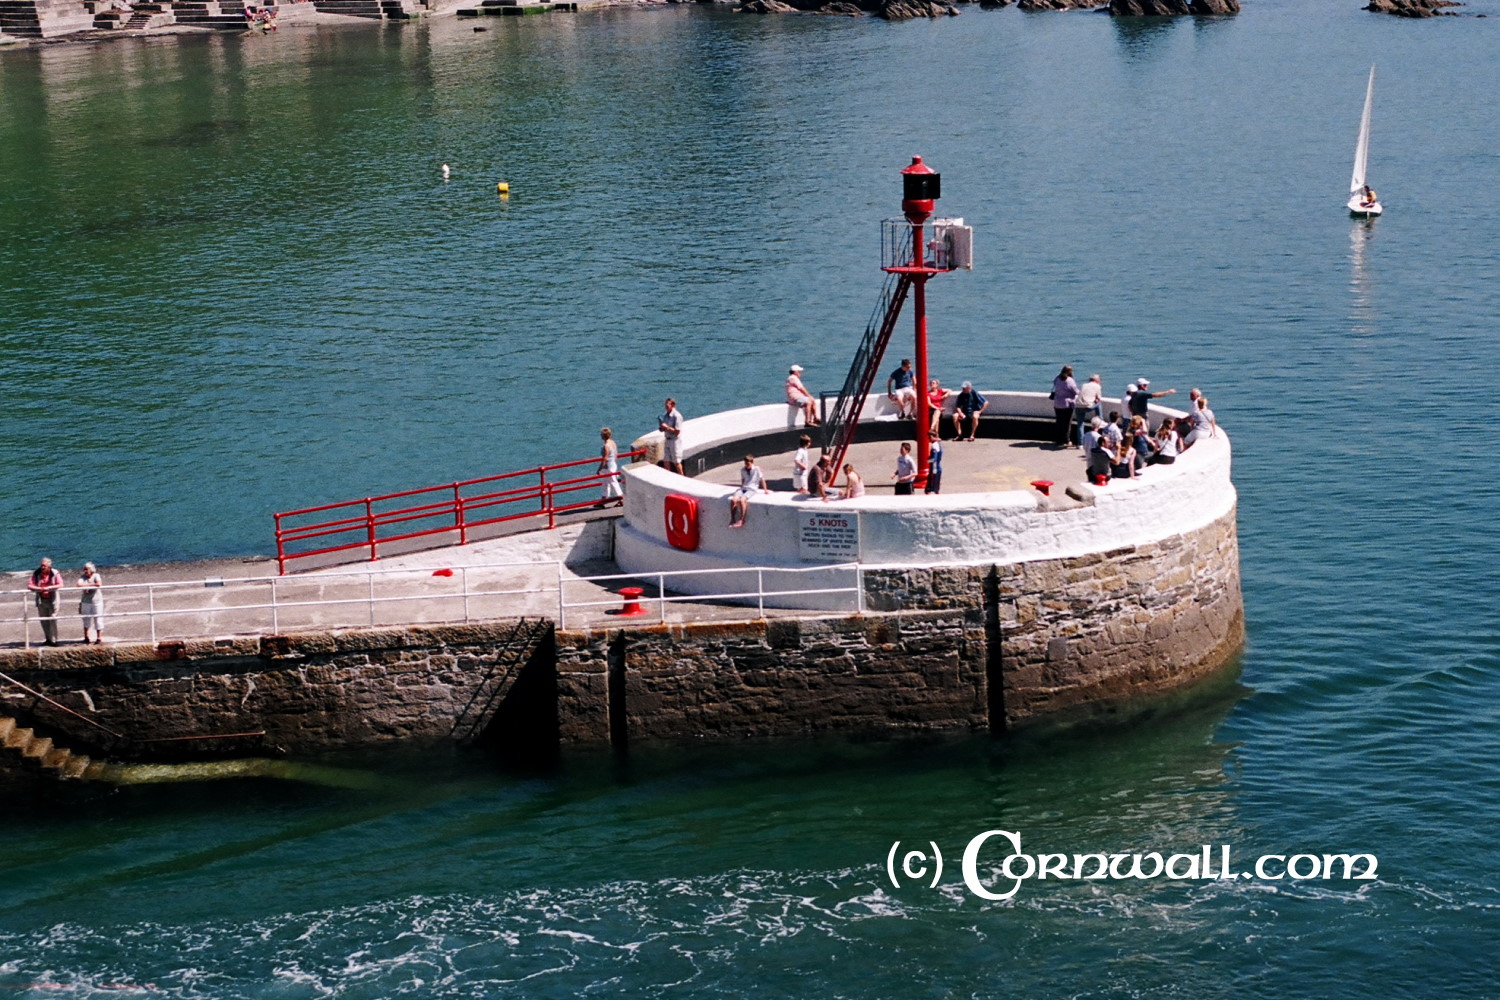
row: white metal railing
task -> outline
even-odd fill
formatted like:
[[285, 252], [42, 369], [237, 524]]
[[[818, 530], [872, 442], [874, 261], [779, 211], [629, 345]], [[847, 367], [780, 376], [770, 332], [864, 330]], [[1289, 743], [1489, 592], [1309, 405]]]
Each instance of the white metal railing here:
[[[572, 574], [560, 560], [418, 569], [323, 572], [297, 575], [185, 580], [100, 586], [101, 628], [111, 641], [158, 641], [315, 628], [456, 622], [555, 615], [560, 628], [590, 608], [621, 607], [618, 585], [631, 582], [656, 591], [648, 597], [658, 621], [666, 621], [668, 605], [680, 603], [731, 603], [754, 607], [762, 618], [768, 606], [799, 604], [805, 609], [864, 611], [862, 570], [857, 563], [800, 567], [759, 567], [583, 576]], [[32, 646], [42, 637], [33, 593], [24, 589], [0, 590], [0, 643]], [[83, 616], [75, 611], [81, 587], [62, 587], [52, 617], [59, 631], [70, 626], [80, 634]], [[681, 593], [687, 578], [725, 578], [725, 585], [704, 593]], [[569, 588], [592, 587], [584, 600], [569, 599]], [[848, 584], [828, 587], [827, 573]], [[737, 586], [730, 579], [736, 574], [745, 579]]]
[[[655, 581], [656, 596], [649, 597], [643, 593], [638, 597], [656, 605], [658, 621], [666, 621], [666, 605], [673, 603], [716, 602], [721, 601], [733, 603], [755, 601], [759, 617], [765, 617], [767, 598], [849, 594], [852, 598], [847, 609], [862, 614], [864, 610], [863, 569], [857, 562], [798, 568], [774, 567], [747, 567], [602, 575], [573, 578], [579, 582], [601, 583], [605, 581]], [[718, 592], [669, 594], [667, 579], [744, 575], [755, 573], [756, 588]], [[800, 576], [830, 572], [849, 575], [852, 585], [843, 587], [806, 587], [766, 590], [765, 581], [766, 574]], [[617, 605], [620, 600], [571, 602], [562, 601], [562, 586], [559, 582], [559, 627], [565, 627], [567, 609]]]

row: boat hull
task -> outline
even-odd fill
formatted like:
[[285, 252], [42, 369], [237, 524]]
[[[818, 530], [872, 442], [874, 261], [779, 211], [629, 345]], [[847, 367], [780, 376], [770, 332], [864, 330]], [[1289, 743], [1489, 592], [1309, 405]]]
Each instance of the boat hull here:
[[1357, 217], [1377, 217], [1383, 213], [1383, 206], [1378, 201], [1368, 206], [1365, 205], [1356, 197], [1350, 199], [1347, 204], [1350, 214]]

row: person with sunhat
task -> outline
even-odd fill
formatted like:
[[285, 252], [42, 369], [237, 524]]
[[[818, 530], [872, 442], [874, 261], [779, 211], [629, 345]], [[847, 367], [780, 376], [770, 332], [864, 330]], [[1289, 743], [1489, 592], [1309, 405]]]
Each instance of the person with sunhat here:
[[802, 409], [805, 426], [818, 426], [820, 422], [817, 417], [814, 399], [803, 383], [800, 377], [804, 369], [799, 364], [792, 364], [785, 384], [787, 402]]

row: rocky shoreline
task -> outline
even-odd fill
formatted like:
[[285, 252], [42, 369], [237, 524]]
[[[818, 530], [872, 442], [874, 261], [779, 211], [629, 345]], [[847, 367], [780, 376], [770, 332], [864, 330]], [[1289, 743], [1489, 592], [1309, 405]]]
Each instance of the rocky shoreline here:
[[[901, 20], [959, 15], [962, 4], [971, 4], [987, 9], [1006, 7], [1014, 3], [1021, 10], [1030, 12], [1045, 11], [1088, 10], [1118, 16], [1223, 16], [1237, 14], [1241, 8], [1238, 0], [1111, 0], [1103, 5], [1097, 0], [746, 0], [735, 9], [747, 13], [805, 13], [853, 16], [869, 15], [889, 20]], [[1445, 0], [1374, 0], [1381, 3], [1412, 2], [1441, 3]]]
[[[892, 21], [957, 16], [966, 5], [988, 10], [1012, 6], [1027, 12], [1083, 10], [1120, 17], [1233, 16], [1241, 10], [1240, 0], [580, 0], [562, 6], [568, 9], [611, 7], [654, 7], [687, 3], [731, 3], [738, 12], [758, 14], [810, 14], [848, 16], [872, 16]], [[92, 43], [121, 38], [190, 34], [223, 33], [227, 25], [213, 27], [192, 23], [161, 23], [160, 12], [173, 6], [172, 2], [128, 3], [123, 0], [31, 0], [38, 9], [77, 5], [81, 17], [93, 16], [96, 8], [119, 8], [121, 14], [138, 13], [135, 24], [122, 17], [115, 28], [77, 28], [53, 34], [21, 31], [0, 15], [0, 50], [42, 45]], [[368, 23], [369, 19], [323, 9], [319, 0], [300, 0], [279, 5], [281, 27], [290, 28], [337, 24]], [[1362, 10], [1406, 18], [1458, 16], [1459, 0], [1367, 0]], [[422, 8], [411, 17], [451, 15], [473, 0], [412, 0]], [[512, 5], [525, 9], [550, 9], [555, 5], [547, 0], [511, 0]], [[159, 16], [142, 19], [139, 14], [147, 9]], [[223, 8], [240, 8], [226, 0]]]

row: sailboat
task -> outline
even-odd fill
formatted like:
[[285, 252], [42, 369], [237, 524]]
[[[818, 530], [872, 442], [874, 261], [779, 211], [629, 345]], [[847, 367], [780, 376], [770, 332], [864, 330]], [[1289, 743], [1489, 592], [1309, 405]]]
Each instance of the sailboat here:
[[1355, 155], [1350, 191], [1347, 207], [1352, 215], [1363, 217], [1372, 217], [1382, 215], [1383, 209], [1373, 189], [1367, 186], [1367, 166], [1375, 68], [1372, 64], [1369, 78]]

